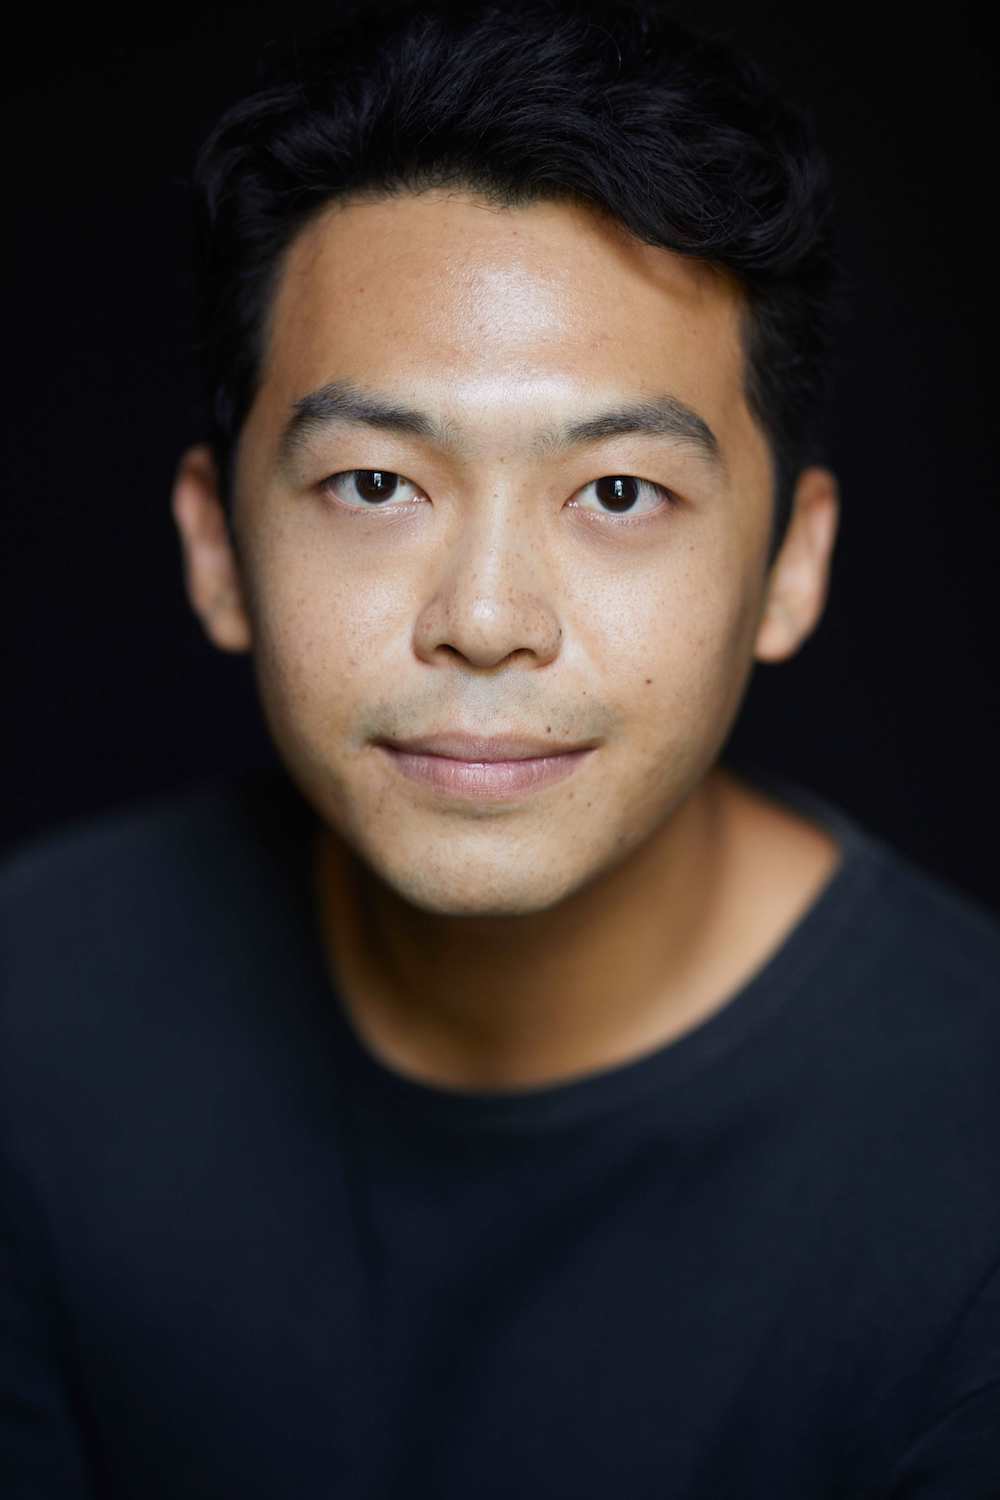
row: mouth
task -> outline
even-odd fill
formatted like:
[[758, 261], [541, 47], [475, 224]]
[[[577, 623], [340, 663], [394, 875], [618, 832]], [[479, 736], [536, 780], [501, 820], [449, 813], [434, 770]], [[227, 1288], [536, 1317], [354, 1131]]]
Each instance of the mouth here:
[[594, 740], [573, 743], [554, 740], [549, 736], [503, 734], [485, 737], [457, 730], [452, 730], [403, 740], [386, 737], [377, 743], [404, 753], [436, 756], [477, 764], [508, 762], [529, 759], [547, 759], [592, 748], [599, 742]]
[[382, 741], [377, 747], [397, 772], [442, 794], [455, 798], [497, 801], [521, 797], [563, 780], [572, 775], [594, 752], [594, 746], [574, 747], [546, 753], [524, 754], [524, 740], [517, 742], [519, 753], [500, 758], [493, 743], [490, 758], [482, 758], [483, 751], [468, 753], [464, 756], [411, 749], [412, 741], [406, 747]]

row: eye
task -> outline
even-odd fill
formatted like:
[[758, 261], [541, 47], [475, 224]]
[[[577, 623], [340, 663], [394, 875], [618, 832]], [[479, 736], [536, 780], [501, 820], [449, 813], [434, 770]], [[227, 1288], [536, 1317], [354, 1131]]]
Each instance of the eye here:
[[[676, 503], [673, 493], [665, 487], [654, 482], [628, 475], [612, 475], [600, 478], [583, 487], [579, 494], [585, 494], [587, 490], [593, 489], [600, 507], [599, 514], [629, 516], [654, 514]], [[640, 508], [640, 500], [644, 493], [650, 503]], [[573, 501], [574, 508], [585, 509]]]
[[[346, 508], [358, 511], [395, 508], [402, 508], [389, 502], [405, 498], [406, 489], [419, 493], [413, 482], [392, 471], [353, 469], [332, 474], [321, 483], [321, 490], [330, 492]], [[577, 494], [582, 495], [593, 488], [600, 508], [596, 513], [627, 518], [638, 518], [670, 508], [677, 500], [670, 490], [655, 482], [628, 475], [611, 475], [592, 481]], [[575, 498], [569, 503], [576, 509], [586, 509]], [[644, 507], [640, 503], [644, 494], [648, 502]]]
[[[391, 471], [353, 469], [332, 474], [322, 482], [321, 489], [330, 492], [347, 508], [356, 510], [388, 508], [389, 502], [404, 494], [406, 488], [416, 491], [418, 487], [402, 476]], [[401, 508], [398, 504], [390, 508]]]

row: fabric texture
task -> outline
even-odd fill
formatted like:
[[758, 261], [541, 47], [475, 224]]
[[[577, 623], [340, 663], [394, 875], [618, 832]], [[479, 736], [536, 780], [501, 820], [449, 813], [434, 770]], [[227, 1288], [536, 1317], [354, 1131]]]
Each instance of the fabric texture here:
[[541, 1088], [482, 1093], [434, 1087], [391, 1069], [356, 1034], [328, 976], [310, 871], [316, 817], [281, 770], [204, 785], [76, 825], [17, 849], [0, 873], [4, 976], [0, 1040], [0, 1492], [9, 1500], [386, 1500], [426, 1494], [440, 1500], [608, 1500], [998, 1500], [1000, 1478], [1000, 928], [968, 899], [916, 869], [836, 808], [794, 787], [782, 795], [831, 828], [844, 850], [840, 868], [783, 944], [736, 995], [684, 1036], [627, 1063]]

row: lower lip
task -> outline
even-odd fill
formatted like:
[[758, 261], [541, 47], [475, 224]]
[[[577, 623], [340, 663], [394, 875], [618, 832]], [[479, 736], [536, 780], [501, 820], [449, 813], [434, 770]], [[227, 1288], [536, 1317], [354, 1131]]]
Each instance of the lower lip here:
[[427, 754], [410, 753], [387, 746], [380, 746], [401, 773], [409, 778], [455, 796], [481, 800], [502, 800], [558, 782], [571, 775], [592, 752], [589, 748], [553, 756], [493, 762], [474, 762]]

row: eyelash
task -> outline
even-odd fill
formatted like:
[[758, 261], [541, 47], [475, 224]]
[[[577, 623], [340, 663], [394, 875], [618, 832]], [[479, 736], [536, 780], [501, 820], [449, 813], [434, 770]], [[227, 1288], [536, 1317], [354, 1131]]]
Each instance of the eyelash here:
[[[679, 502], [675, 493], [667, 487], [639, 476], [622, 474], [607, 474], [587, 483], [598, 484], [602, 478], [633, 479], [641, 486], [647, 486], [658, 494], [664, 502], [660, 508], [643, 516], [616, 515], [612, 512], [599, 513], [618, 527], [637, 526], [675, 507]], [[320, 482], [320, 492], [329, 493], [335, 481], [354, 477], [363, 474], [381, 473], [399, 479], [409, 484], [414, 483], [395, 471], [354, 468], [332, 474]], [[352, 506], [336, 501], [345, 512], [356, 515], [377, 514], [382, 507], [376, 505], [364, 506]], [[392, 506], [387, 504], [384, 508], [387, 512], [407, 508], [398, 505]], [[583, 512], [589, 515], [595, 512]]]

